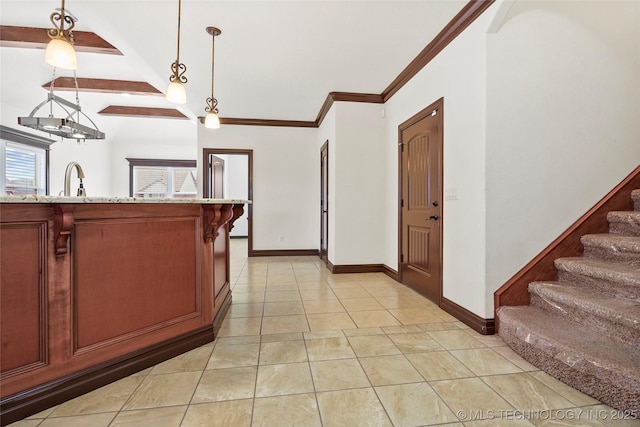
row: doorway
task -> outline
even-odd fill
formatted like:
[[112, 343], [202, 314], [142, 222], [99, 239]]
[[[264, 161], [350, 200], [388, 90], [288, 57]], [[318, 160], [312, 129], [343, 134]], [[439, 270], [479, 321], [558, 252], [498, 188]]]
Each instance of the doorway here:
[[443, 143], [443, 99], [441, 98], [403, 123], [399, 127], [399, 182], [400, 186], [399, 197], [399, 277], [401, 282], [407, 285], [439, 305], [442, 298], [442, 239], [443, 223], [442, 219]]
[[[203, 148], [203, 198], [219, 198], [221, 193], [223, 198], [239, 198], [234, 191], [234, 179], [229, 177], [240, 174], [247, 176], [240, 176], [239, 180], [246, 181], [246, 195], [247, 200], [253, 200], [253, 150], [229, 149]], [[253, 203], [245, 207], [245, 214], [236, 220], [233, 232], [247, 233], [247, 256], [253, 256]], [[246, 229], [241, 223], [246, 220]], [[242, 232], [243, 227], [246, 231]]]
[[320, 163], [321, 173], [320, 208], [321, 224], [320, 247], [320, 257], [326, 265], [328, 261], [328, 236], [329, 238], [328, 225], [329, 221], [328, 214], [329, 180], [329, 168], [328, 145], [328, 139], [321, 147]]

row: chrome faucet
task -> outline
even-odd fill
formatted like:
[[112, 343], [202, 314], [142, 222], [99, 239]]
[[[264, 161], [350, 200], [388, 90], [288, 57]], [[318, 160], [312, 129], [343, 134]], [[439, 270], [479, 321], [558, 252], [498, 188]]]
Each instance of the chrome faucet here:
[[77, 162], [73, 161], [68, 164], [66, 168], [65, 174], [64, 187], [64, 196], [70, 196], [70, 180], [72, 171], [75, 166], [77, 171], [77, 175], [80, 181], [79, 187], [77, 191], [77, 196], [86, 196], [85, 189], [84, 190], [82, 179], [85, 177], [81, 166]]

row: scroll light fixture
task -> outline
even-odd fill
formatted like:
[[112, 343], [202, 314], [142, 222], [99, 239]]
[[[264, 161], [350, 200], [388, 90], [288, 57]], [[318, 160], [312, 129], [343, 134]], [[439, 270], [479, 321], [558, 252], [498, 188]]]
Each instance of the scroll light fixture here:
[[[50, 20], [54, 27], [48, 30], [48, 35], [51, 39], [47, 46], [45, 53], [45, 63], [62, 69], [77, 70], [77, 58], [76, 53], [72, 45], [75, 41], [72, 31], [77, 20], [76, 18], [65, 10], [65, 0], [62, 0], [62, 7], [53, 12], [50, 16]], [[65, 29], [65, 24], [69, 26]]]
[[[95, 124], [86, 114], [82, 112], [79, 102], [77, 78], [74, 71], [74, 77], [76, 89], [76, 104], [54, 95], [53, 91], [55, 78], [55, 68], [54, 71], [54, 77], [51, 82], [50, 90], [46, 99], [35, 107], [28, 117], [18, 117], [18, 124], [64, 138], [75, 139], [79, 142], [88, 139], [105, 139], [105, 134], [99, 130]], [[49, 115], [46, 117], [34, 117], [35, 113], [46, 104], [49, 104]], [[53, 107], [54, 103], [58, 106], [66, 113], [66, 117], [62, 118], [57, 118], [53, 116]], [[79, 123], [81, 114], [90, 122], [93, 128]], [[74, 113], [77, 121], [74, 121]]]
[[215, 37], [221, 34], [221, 30], [215, 27], [207, 27], [205, 31], [212, 36], [212, 55], [211, 78], [211, 97], [207, 98], [206, 101], [207, 106], [205, 108], [206, 115], [204, 121], [205, 128], [216, 129], [220, 128], [220, 120], [217, 114], [218, 110], [217, 106], [218, 102], [214, 96], [214, 67], [215, 45]]
[[180, 45], [180, 32], [181, 10], [181, 0], [178, 0], [178, 22], [177, 45], [177, 56], [175, 61], [171, 65], [172, 74], [169, 79], [171, 83], [169, 85], [166, 92], [166, 99], [171, 102], [178, 104], [186, 104], [186, 91], [183, 84], [187, 82], [187, 78], [183, 75], [186, 71], [186, 66], [179, 61]]

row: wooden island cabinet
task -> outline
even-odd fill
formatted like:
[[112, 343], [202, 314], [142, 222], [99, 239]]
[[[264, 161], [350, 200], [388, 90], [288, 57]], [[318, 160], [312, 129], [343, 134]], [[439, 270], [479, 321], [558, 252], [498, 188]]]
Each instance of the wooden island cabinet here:
[[231, 301], [229, 270], [229, 232], [247, 201], [206, 199], [138, 199], [126, 198], [24, 197], [0, 197], [0, 368], [0, 420], [5, 425], [211, 341]]

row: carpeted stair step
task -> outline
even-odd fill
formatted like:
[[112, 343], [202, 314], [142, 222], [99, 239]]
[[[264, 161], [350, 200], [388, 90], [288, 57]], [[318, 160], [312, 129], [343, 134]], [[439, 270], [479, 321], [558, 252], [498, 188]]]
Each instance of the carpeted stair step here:
[[582, 236], [581, 241], [584, 247], [584, 256], [590, 258], [597, 258], [617, 262], [626, 262], [640, 264], [640, 237], [611, 234], [591, 234]]
[[636, 348], [613, 340], [605, 335], [574, 322], [550, 315], [539, 307], [529, 306], [502, 306], [497, 312], [500, 323], [500, 335], [509, 346], [532, 364], [573, 387], [613, 407], [635, 413], [640, 413], [640, 353]]
[[586, 288], [567, 286], [558, 282], [534, 282], [528, 285], [532, 305], [541, 308], [551, 314], [577, 322], [620, 342], [628, 344], [640, 351], [640, 302], [629, 299], [619, 298]]
[[569, 283], [579, 287], [584, 287], [598, 291], [621, 298], [628, 298], [636, 300], [640, 300], [640, 266], [627, 263], [614, 263], [596, 259], [579, 257], [581, 258], [559, 258], [554, 261], [558, 274], [559, 281]]
[[640, 189], [639, 189], [632, 191], [631, 196], [634, 203], [634, 208], [636, 211], [640, 211]]
[[607, 218], [609, 225], [609, 233], [631, 236], [640, 236], [640, 211], [616, 211], [608, 213]]

